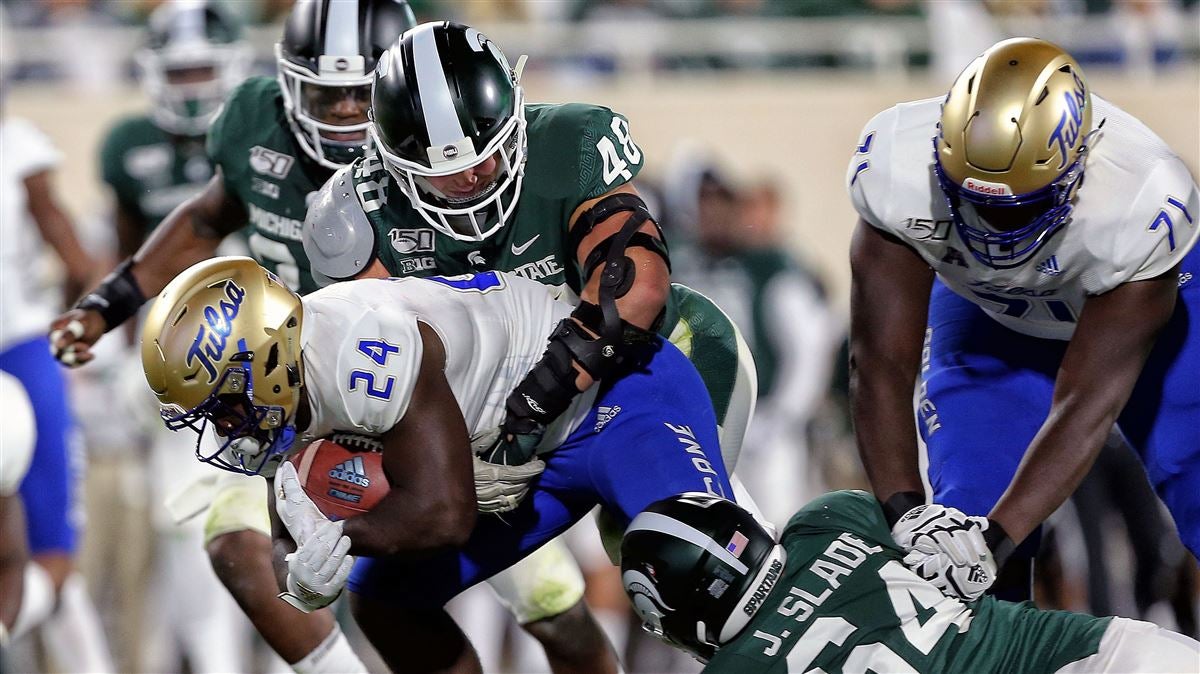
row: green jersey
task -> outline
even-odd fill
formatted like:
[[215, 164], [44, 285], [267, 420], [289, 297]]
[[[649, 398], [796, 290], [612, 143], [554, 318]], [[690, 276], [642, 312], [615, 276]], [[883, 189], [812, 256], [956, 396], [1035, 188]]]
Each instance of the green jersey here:
[[274, 78], [254, 77], [241, 84], [230, 96], [208, 132], [207, 153], [221, 170], [226, 192], [245, 205], [251, 229], [248, 240], [252, 255], [265, 267], [276, 274], [290, 287], [303, 294], [317, 290], [302, 243], [303, 222], [309, 199], [333, 173], [311, 159], [299, 145], [292, 131], [278, 83]]
[[373, 153], [354, 165], [353, 177], [359, 201], [376, 231], [377, 253], [383, 265], [395, 276], [453, 275], [488, 269], [513, 272], [530, 279], [580, 292], [581, 272], [567, 244], [569, 219], [580, 203], [599, 196], [633, 179], [642, 167], [642, 153], [630, 137], [626, 119], [606, 108], [584, 104], [526, 105], [528, 146], [523, 181], [515, 210], [501, 229], [483, 242], [459, 241], [434, 229], [396, 188], [378, 156]]
[[990, 597], [968, 604], [946, 596], [905, 567], [875, 498], [862, 491], [833, 492], [811, 502], [791, 519], [780, 540], [788, 555], [782, 575], [751, 621], [733, 642], [719, 649], [704, 672], [822, 672], [826, 673], [905, 672], [975, 672], [1027, 674], [1052, 673], [1069, 663], [1096, 653], [1102, 636], [1111, 620], [1066, 612], [1037, 610], [1031, 603], [1002, 602]]
[[146, 115], [124, 118], [110, 130], [101, 146], [100, 159], [102, 178], [112, 189], [119, 207], [139, 220], [144, 225], [144, 234], [148, 234], [174, 208], [201, 191], [212, 175], [213, 169], [205, 150], [203, 137], [174, 136], [161, 129]]
[[[528, 142], [524, 177], [516, 208], [503, 227], [483, 242], [459, 241], [433, 228], [395, 187], [378, 154], [369, 153], [349, 170], [359, 202], [376, 232], [376, 252], [383, 266], [394, 276], [456, 275], [486, 269], [508, 271], [545, 284], [567, 289], [577, 298], [582, 286], [582, 272], [568, 243], [569, 220], [578, 206], [632, 180], [642, 168], [643, 154], [631, 137], [627, 119], [607, 108], [588, 104], [536, 104], [525, 106]], [[720, 422], [725, 419], [737, 374], [737, 349], [734, 328], [727, 318], [707, 297], [675, 284], [669, 300], [662, 332], [694, 360], [710, 392]]]

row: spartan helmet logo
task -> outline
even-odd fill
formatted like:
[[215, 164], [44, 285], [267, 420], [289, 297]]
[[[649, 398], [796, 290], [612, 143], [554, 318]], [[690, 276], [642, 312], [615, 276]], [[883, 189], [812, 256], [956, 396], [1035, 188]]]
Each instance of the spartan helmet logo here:
[[[631, 599], [635, 611], [642, 620], [644, 629], [658, 635], [663, 635], [662, 618], [675, 609], [666, 604], [655, 586], [655, 581], [641, 571], [630, 569], [623, 573], [622, 580]], [[653, 568], [648, 568], [649, 573], [653, 575]]]

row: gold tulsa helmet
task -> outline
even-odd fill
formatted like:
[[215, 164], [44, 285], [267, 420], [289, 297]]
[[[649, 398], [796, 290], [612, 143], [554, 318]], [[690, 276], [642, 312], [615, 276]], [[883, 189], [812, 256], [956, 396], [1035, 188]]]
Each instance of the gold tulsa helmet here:
[[300, 298], [254, 260], [244, 257], [219, 257], [193, 265], [170, 282], [155, 301], [146, 318], [142, 336], [142, 363], [149, 385], [159, 398], [163, 420], [172, 431], [187, 427], [203, 436], [207, 424], [214, 424], [220, 448], [213, 452], [205, 450], [197, 439], [197, 459], [234, 472], [270, 475], [291, 447], [294, 436], [293, 418], [299, 403], [302, 380], [300, 341], [302, 307]]
[[1091, 94], [1077, 62], [1058, 46], [1036, 38], [1015, 38], [996, 43], [966, 67], [953, 84], [943, 103], [934, 152], [935, 173], [950, 205], [953, 220], [965, 244], [979, 261], [993, 268], [1011, 268], [1026, 262], [1070, 217], [1075, 189], [1080, 185], [1092, 124]]

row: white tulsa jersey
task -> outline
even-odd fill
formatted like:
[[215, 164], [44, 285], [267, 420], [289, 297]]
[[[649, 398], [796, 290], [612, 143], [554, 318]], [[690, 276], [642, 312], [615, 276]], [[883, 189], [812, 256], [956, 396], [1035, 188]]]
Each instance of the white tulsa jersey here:
[[26, 179], [54, 167], [61, 157], [47, 137], [29, 122], [21, 119], [7, 118], [0, 122], [0, 350], [45, 331], [54, 314], [35, 270], [42, 248], [41, 235], [28, 210]]
[[[445, 375], [463, 414], [473, 444], [494, 435], [505, 414], [505, 399], [544, 353], [551, 330], [572, 311], [569, 304], [555, 300], [549, 287], [509, 273], [490, 272], [449, 277], [373, 279], [337, 283], [305, 296], [301, 339], [305, 384], [313, 421], [300, 433], [303, 442], [341, 431], [377, 436], [392, 428], [406, 413], [419, 370], [423, 350], [417, 324], [422, 321], [435, 331], [446, 349]], [[571, 409], [548, 429], [540, 450], [556, 448], [583, 417], [595, 395], [579, 395]]]
[[1195, 182], [1180, 158], [1140, 121], [1094, 94], [1093, 121], [1100, 130], [1094, 139], [1070, 220], [1024, 264], [1010, 269], [993, 269], [975, 259], [959, 237], [933, 170], [933, 144], [942, 98], [900, 104], [877, 115], [866, 126], [847, 173], [848, 189], [855, 208], [866, 222], [895, 236], [917, 251], [951, 290], [973, 302], [999, 322], [1017, 332], [1043, 338], [1070, 339], [1086, 298], [1108, 291], [1123, 283], [1156, 277], [1176, 266], [1196, 243], [1200, 229], [1200, 203]]

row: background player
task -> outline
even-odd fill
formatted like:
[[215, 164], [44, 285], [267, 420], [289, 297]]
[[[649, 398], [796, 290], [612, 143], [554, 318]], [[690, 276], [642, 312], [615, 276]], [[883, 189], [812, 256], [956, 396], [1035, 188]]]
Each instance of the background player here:
[[[471, 471], [472, 446], [491, 435], [504, 414], [503, 399], [538, 360], [551, 327], [573, 321], [570, 304], [556, 301], [543, 284], [495, 272], [425, 279], [369, 279], [332, 285], [302, 301], [248, 258], [221, 258], [195, 265], [170, 284], [154, 304], [143, 335], [143, 364], [169, 427], [202, 430], [211, 422], [224, 442], [218, 453], [204, 458], [226, 468], [270, 474], [292, 448], [346, 427], [380, 439], [391, 489], [371, 512], [333, 524], [304, 496], [291, 463], [280, 468], [280, 517], [300, 547], [289, 559], [285, 598], [297, 608], [317, 608], [334, 601], [349, 572], [347, 549], [361, 555], [352, 583], [356, 619], [395, 671], [478, 671], [474, 654], [442, 606], [461, 591], [507, 567], [561, 533], [601, 501], [624, 522], [653, 499], [691, 487], [732, 495], [720, 458], [714, 414], [695, 369], [679, 350], [657, 337], [629, 355], [625, 376], [580, 398], [546, 433], [539, 448], [547, 464], [529, 498], [504, 518], [479, 518]], [[600, 409], [619, 406], [628, 412], [598, 424]]]
[[[899, 104], [868, 122], [847, 176], [850, 195], [860, 216], [852, 244], [852, 355], [855, 427], [866, 472], [892, 523], [924, 499], [916, 456], [916, 425], [928, 447], [932, 501], [977, 516], [988, 515], [983, 564], [952, 564], [945, 553], [926, 557], [922, 571], [965, 596], [978, 596], [995, 576], [979, 570], [1003, 561], [1014, 542], [1021, 542], [1073, 491], [1116, 423], [1141, 456], [1152, 484], [1173, 514], [1183, 540], [1195, 555], [1200, 549], [1200, 392], [1191, 381], [1200, 364], [1197, 255], [1188, 255], [1197, 240], [1200, 203], [1195, 182], [1180, 159], [1144, 125], [1090, 90], [1074, 58], [1049, 42], [1024, 37], [998, 43], [965, 68], [946, 97]], [[917, 537], [948, 527], [980, 546], [979, 528], [964, 529], [952, 511], [929, 515], [897, 532]], [[1029, 596], [1029, 551], [1010, 566], [1009, 597]], [[918, 421], [914, 420], [911, 397], [920, 372]]]
[[903, 565], [904, 551], [897, 546], [878, 502], [864, 491], [845, 491], [828, 493], [805, 506], [787, 524], [779, 543], [737, 504], [703, 493], [679, 495], [654, 503], [631, 522], [622, 545], [623, 585], [648, 631], [708, 662], [705, 672], [762, 672], [855, 671], [940, 673], [967, 672], [1077, 673], [1120, 672], [1194, 672], [1200, 659], [1200, 643], [1145, 622], [1119, 618], [1099, 618], [985, 598], [969, 604], [945, 595]]
[[152, 106], [147, 112], [124, 118], [110, 129], [99, 152], [102, 176], [116, 199], [115, 221], [120, 259], [132, 257], [149, 234], [174, 208], [202, 191], [212, 178], [213, 167], [205, 151], [205, 137], [226, 98], [247, 76], [251, 58], [250, 47], [240, 39], [241, 25], [216, 3], [186, 0], [163, 3], [149, 18], [147, 45], [135, 55], [142, 87]]
[[[42, 632], [64, 668], [85, 671], [111, 671], [112, 665], [93, 605], [74, 563], [83, 516], [78, 491], [82, 478], [83, 448], [68, 405], [67, 385], [63, 374], [50, 357], [43, 325], [62, 296], [44, 283], [36, 263], [48, 244], [67, 278], [62, 294], [73, 298], [94, 279], [95, 262], [80, 244], [71, 219], [63, 209], [53, 183], [54, 171], [62, 157], [46, 136], [28, 120], [8, 116], [0, 106], [0, 249], [0, 369], [19, 380], [34, 409], [36, 445], [28, 472], [20, 484], [29, 553], [35, 563], [27, 567], [26, 593], [39, 599], [25, 602], [55, 609]], [[11, 53], [0, 58], [0, 89], [6, 86]], [[7, 30], [5, 17], [0, 13], [0, 33]]]

